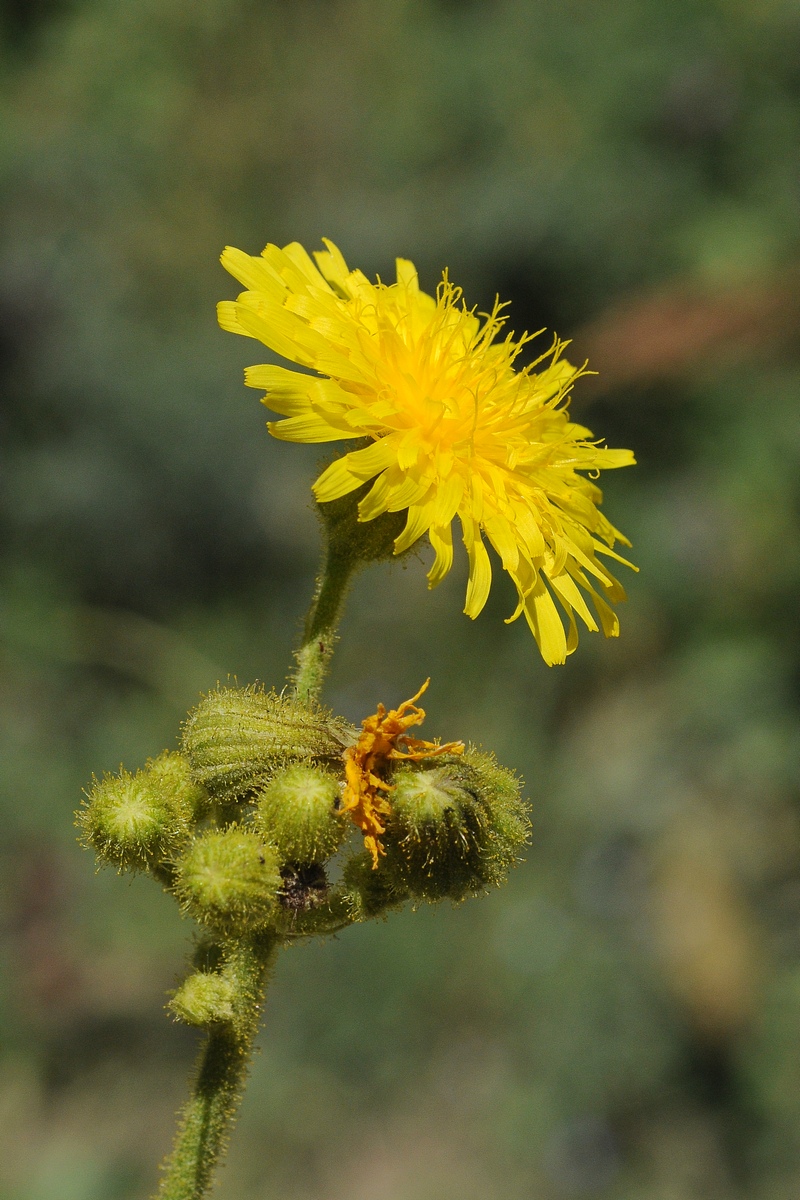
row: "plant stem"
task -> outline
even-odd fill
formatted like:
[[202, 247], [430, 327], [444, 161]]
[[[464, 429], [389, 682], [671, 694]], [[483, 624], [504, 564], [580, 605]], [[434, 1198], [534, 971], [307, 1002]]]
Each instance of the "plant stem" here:
[[235, 1020], [229, 1024], [220, 1024], [210, 1030], [198, 1061], [192, 1092], [182, 1111], [173, 1151], [165, 1163], [157, 1200], [202, 1200], [213, 1180], [214, 1171], [240, 1100], [243, 1085], [249, 1066], [263, 1000], [267, 973], [277, 953], [277, 937], [271, 933], [233, 943], [227, 952], [224, 973], [235, 986]]
[[358, 564], [358, 560], [351, 556], [336, 554], [329, 544], [324, 568], [318, 580], [314, 596], [306, 619], [301, 646], [296, 653], [297, 666], [292, 678], [295, 695], [303, 702], [317, 700], [332, 655], [336, 639], [336, 631], [344, 599], [354, 570]]

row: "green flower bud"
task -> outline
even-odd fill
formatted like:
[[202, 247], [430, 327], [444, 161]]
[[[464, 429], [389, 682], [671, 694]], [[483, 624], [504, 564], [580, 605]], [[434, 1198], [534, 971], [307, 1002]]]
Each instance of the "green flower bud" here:
[[364, 852], [355, 855], [346, 862], [343, 872], [343, 887], [352, 893], [354, 909], [366, 918], [380, 916], [393, 909], [399, 909], [409, 899], [409, 889], [397, 877], [396, 873], [388, 869], [385, 859], [380, 860], [377, 869], [373, 869], [373, 861], [370, 853]]
[[189, 913], [201, 923], [221, 933], [235, 936], [267, 925], [275, 910], [277, 893], [282, 883], [275, 851], [254, 833], [236, 826], [222, 830], [212, 830], [197, 838], [178, 862], [176, 871], [175, 892]]
[[217, 973], [197, 972], [188, 977], [172, 997], [168, 1006], [176, 1018], [190, 1025], [205, 1027], [220, 1023], [232, 1023], [235, 1018], [234, 1002], [236, 993], [233, 983], [223, 975]]
[[493, 757], [471, 749], [462, 757], [451, 757], [424, 771], [404, 766], [393, 775], [392, 812], [386, 826], [387, 865], [415, 896], [433, 901], [449, 896], [457, 901], [503, 882], [521, 847], [528, 840], [530, 828], [526, 805], [520, 798], [520, 781], [511, 773], [498, 766]]
[[148, 763], [146, 769], [147, 778], [152, 787], [171, 797], [172, 806], [195, 819], [203, 813], [208, 804], [208, 793], [195, 779], [188, 759], [180, 753], [165, 751], [154, 760]]
[[344, 747], [356, 736], [351, 728], [317, 706], [307, 706], [290, 697], [251, 687], [220, 689], [208, 695], [189, 717], [183, 729], [183, 747], [191, 763], [195, 776], [217, 800], [225, 801], [244, 800], [265, 784], [277, 769], [298, 761], [340, 764]]
[[257, 798], [256, 824], [263, 834], [276, 847], [281, 863], [315, 863], [323, 861], [335, 852], [349, 830], [351, 824], [339, 813], [340, 787], [336, 778], [325, 770], [298, 764], [277, 772]]
[[196, 812], [206, 794], [192, 779], [188, 762], [180, 755], [166, 752], [134, 775], [124, 770], [115, 776], [107, 776], [94, 784], [77, 816], [83, 842], [94, 849], [100, 859], [127, 871], [153, 869], [175, 857], [190, 838]]

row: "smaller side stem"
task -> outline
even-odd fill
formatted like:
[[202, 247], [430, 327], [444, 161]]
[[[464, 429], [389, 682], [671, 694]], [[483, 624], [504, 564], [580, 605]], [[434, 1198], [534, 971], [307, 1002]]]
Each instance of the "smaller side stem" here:
[[202, 1200], [213, 1180], [214, 1171], [240, 1100], [243, 1084], [249, 1067], [262, 1004], [267, 973], [277, 953], [277, 940], [274, 935], [264, 935], [260, 938], [245, 939], [231, 948], [224, 970], [236, 989], [235, 1020], [210, 1030], [199, 1058], [192, 1092], [182, 1111], [173, 1151], [163, 1166], [163, 1176], [156, 1200]]
[[329, 547], [323, 571], [317, 582], [315, 594], [306, 619], [301, 645], [295, 655], [297, 666], [292, 678], [294, 692], [298, 699], [305, 703], [317, 699], [331, 659], [336, 639], [336, 632], [343, 604], [352, 575], [358, 561], [355, 557], [338, 555]]

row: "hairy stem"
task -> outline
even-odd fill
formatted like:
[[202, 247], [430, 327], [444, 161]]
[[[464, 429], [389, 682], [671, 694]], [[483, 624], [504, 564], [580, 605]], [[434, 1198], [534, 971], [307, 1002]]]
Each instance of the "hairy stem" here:
[[228, 1132], [237, 1108], [250, 1061], [264, 995], [266, 977], [277, 951], [277, 938], [272, 934], [264, 934], [257, 938], [244, 939], [231, 946], [226, 955], [224, 972], [235, 986], [234, 1021], [211, 1028], [198, 1061], [192, 1092], [182, 1111], [173, 1151], [165, 1163], [157, 1200], [202, 1200], [212, 1183], [216, 1164], [226, 1144]]
[[329, 546], [323, 571], [318, 580], [313, 600], [306, 619], [301, 645], [296, 654], [297, 667], [292, 677], [292, 682], [296, 696], [305, 702], [317, 699], [332, 655], [336, 639], [336, 631], [345, 597], [357, 560], [350, 556], [339, 555]]

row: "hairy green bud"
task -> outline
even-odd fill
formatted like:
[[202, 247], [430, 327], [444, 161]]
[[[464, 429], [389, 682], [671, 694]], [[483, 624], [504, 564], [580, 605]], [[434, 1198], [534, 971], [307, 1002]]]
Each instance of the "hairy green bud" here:
[[276, 853], [256, 833], [235, 826], [222, 830], [212, 830], [197, 838], [178, 862], [175, 883], [175, 892], [187, 911], [201, 923], [223, 934], [236, 936], [267, 925], [275, 911], [277, 893], [282, 884]]
[[155, 759], [148, 763], [146, 769], [148, 780], [152, 787], [171, 797], [172, 805], [195, 819], [204, 812], [208, 801], [208, 793], [194, 778], [188, 758], [184, 755], [176, 752], [165, 751]]
[[459, 900], [503, 882], [529, 836], [530, 828], [526, 805], [520, 798], [520, 780], [497, 764], [493, 757], [471, 749], [462, 757], [452, 757], [428, 769], [401, 768], [393, 774], [392, 808], [386, 834], [387, 865], [416, 897], [433, 900], [449, 897]]
[[339, 781], [327, 771], [302, 764], [298, 764], [277, 772], [257, 798], [256, 823], [267, 839], [276, 847], [281, 862], [312, 863], [323, 861], [336, 851], [351, 826], [338, 812], [341, 797]]
[[246, 688], [222, 688], [210, 693], [190, 715], [183, 729], [183, 746], [196, 777], [217, 800], [226, 801], [244, 800], [264, 786], [276, 770], [298, 761], [339, 764], [343, 750], [355, 736], [353, 730], [320, 707], [303, 704], [291, 697], [250, 687]]
[[219, 973], [197, 972], [188, 977], [172, 997], [168, 1006], [176, 1018], [188, 1024], [206, 1028], [212, 1025], [222, 1023], [232, 1023], [235, 1018], [235, 1004], [236, 990], [231, 980]]
[[343, 886], [353, 894], [354, 910], [365, 918], [380, 916], [394, 909], [399, 909], [409, 899], [409, 889], [397, 877], [396, 873], [389, 870], [384, 859], [380, 860], [377, 868], [373, 869], [372, 855], [367, 852], [362, 852], [355, 855], [346, 862], [343, 871]]
[[205, 798], [205, 791], [193, 781], [188, 761], [179, 754], [166, 752], [134, 775], [122, 769], [118, 775], [105, 777], [94, 784], [77, 816], [83, 842], [94, 849], [100, 859], [122, 869], [134, 871], [152, 869], [173, 859], [189, 839], [195, 817]]

